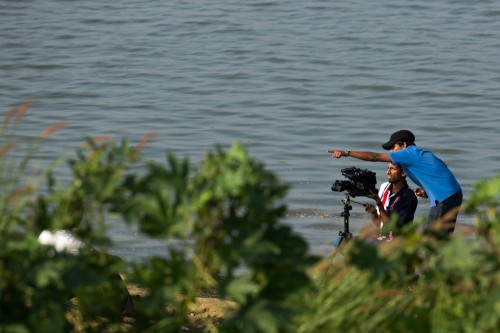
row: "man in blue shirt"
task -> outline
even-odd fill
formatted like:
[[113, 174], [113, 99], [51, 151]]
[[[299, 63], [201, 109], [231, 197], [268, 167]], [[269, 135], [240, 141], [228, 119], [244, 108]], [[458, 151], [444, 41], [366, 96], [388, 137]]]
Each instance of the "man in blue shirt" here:
[[459, 209], [462, 203], [463, 197], [461, 187], [452, 173], [443, 161], [430, 151], [421, 148], [415, 145], [415, 136], [411, 131], [405, 130], [401, 130], [392, 134], [388, 142], [381, 146], [389, 152], [385, 153], [363, 152], [344, 150], [328, 150], [334, 158], [346, 157], [350, 156], [361, 160], [370, 161], [390, 162], [401, 166], [405, 174], [419, 187], [415, 191], [416, 195], [425, 198], [429, 198], [431, 206], [427, 220], [426, 227], [428, 227], [436, 221], [443, 223], [444, 229], [448, 235], [452, 234], [454, 230]]

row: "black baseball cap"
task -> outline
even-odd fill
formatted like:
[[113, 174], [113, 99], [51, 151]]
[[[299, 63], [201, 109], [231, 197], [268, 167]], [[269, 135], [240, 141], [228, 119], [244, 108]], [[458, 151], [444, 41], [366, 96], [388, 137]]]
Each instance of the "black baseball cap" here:
[[393, 145], [398, 142], [401, 142], [414, 143], [415, 139], [414, 135], [411, 131], [407, 130], [401, 130], [392, 134], [388, 142], [382, 145], [382, 147], [386, 150], [390, 150]]

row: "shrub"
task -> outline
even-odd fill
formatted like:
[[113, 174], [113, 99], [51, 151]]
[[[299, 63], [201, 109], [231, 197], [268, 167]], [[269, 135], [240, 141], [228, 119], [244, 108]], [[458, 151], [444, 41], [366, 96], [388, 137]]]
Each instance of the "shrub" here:
[[[136, 147], [127, 140], [98, 142], [90, 137], [68, 162], [71, 177], [62, 182], [55, 170], [58, 160], [42, 168], [37, 167], [32, 154], [62, 123], [49, 128], [27, 145], [17, 142], [15, 132], [31, 103], [27, 102], [11, 110], [0, 127], [0, 245], [0, 332], [178, 332], [186, 329], [197, 297], [207, 295], [230, 301], [230, 310], [222, 318], [203, 318], [197, 325], [200, 330], [214, 332], [477, 332], [495, 332], [500, 328], [499, 311], [500, 277], [498, 201], [500, 182], [497, 176], [478, 182], [463, 211], [475, 214], [474, 235], [463, 235], [458, 232], [450, 239], [439, 239], [432, 230], [418, 232], [418, 223], [408, 226], [396, 240], [381, 244], [371, 244], [355, 236], [343, 248], [320, 260], [309, 254], [306, 242], [282, 221], [286, 212], [285, 197], [288, 187], [236, 143], [226, 151], [217, 145], [196, 168], [167, 152], [166, 163], [141, 161], [140, 150], [154, 134], [146, 135]], [[110, 218], [137, 227], [144, 236], [164, 242], [169, 250], [164, 255], [126, 262], [107, 253], [112, 241], [106, 231]], [[38, 236], [42, 230], [71, 230], [77, 239], [87, 245], [74, 253], [39, 243]], [[122, 319], [127, 290], [118, 273], [126, 274], [126, 283], [137, 285], [147, 291], [136, 302], [133, 324], [125, 325]]]
[[[286, 212], [283, 200], [288, 188], [259, 162], [249, 156], [241, 145], [236, 143], [227, 152], [218, 147], [209, 152], [199, 168], [192, 168], [187, 160], [179, 160], [171, 153], [167, 154], [167, 164], [148, 162], [141, 165], [140, 150], [149, 135], [135, 148], [125, 139], [118, 143], [111, 140], [102, 142], [88, 138], [85, 146], [78, 149], [76, 157], [69, 160], [71, 179], [65, 182], [58, 180], [52, 167], [41, 171], [35, 182], [28, 180], [22, 186], [15, 182], [2, 195], [2, 222], [0, 232], [5, 249], [0, 260], [1, 324], [2, 332], [47, 331], [51, 332], [120, 330], [123, 286], [116, 276], [117, 272], [127, 273], [127, 282], [138, 284], [150, 291], [138, 303], [135, 310], [135, 324], [127, 330], [178, 331], [188, 322], [188, 313], [196, 296], [208, 292], [236, 302], [235, 311], [226, 318], [223, 326], [217, 326], [208, 319], [204, 326], [216, 331], [221, 327], [225, 331], [275, 332], [289, 329], [298, 304], [289, 301], [297, 292], [308, 289], [310, 281], [305, 269], [317, 259], [309, 255], [306, 242], [280, 221]], [[149, 258], [145, 261], [125, 263], [105, 253], [112, 243], [106, 232], [106, 221], [113, 215], [130, 224], [137, 224], [144, 235], [165, 241], [169, 249], [165, 256]], [[53, 231], [68, 229], [89, 247], [73, 255], [38, 243], [38, 233], [45, 229]], [[78, 307], [78, 321], [68, 314], [69, 299], [74, 296]], [[23, 159], [24, 166], [31, 158], [29, 151]], [[46, 186], [41, 186], [41, 180], [47, 178]]]

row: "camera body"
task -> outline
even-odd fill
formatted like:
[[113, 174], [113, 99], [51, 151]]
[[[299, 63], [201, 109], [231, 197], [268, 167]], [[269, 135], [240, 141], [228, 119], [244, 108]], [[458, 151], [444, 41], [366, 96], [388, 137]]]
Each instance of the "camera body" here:
[[353, 197], [360, 196], [365, 196], [369, 194], [370, 190], [375, 193], [379, 192], [375, 189], [376, 179], [376, 173], [366, 169], [362, 170], [353, 166], [354, 167], [345, 168], [341, 170], [342, 175], [346, 177], [349, 180], [335, 180], [330, 189], [337, 192], [346, 191], [349, 195]]

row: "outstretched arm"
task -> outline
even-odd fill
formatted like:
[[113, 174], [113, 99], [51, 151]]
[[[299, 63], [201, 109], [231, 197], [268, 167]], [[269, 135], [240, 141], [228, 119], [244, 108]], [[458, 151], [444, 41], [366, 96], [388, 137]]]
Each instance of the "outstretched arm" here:
[[386, 153], [365, 152], [353, 151], [329, 150], [327, 151], [333, 155], [331, 156], [335, 158], [346, 157], [351, 157], [362, 160], [367, 161], [371, 161], [376, 162], [374, 161], [385, 162], [391, 162], [391, 160], [388, 154]]

